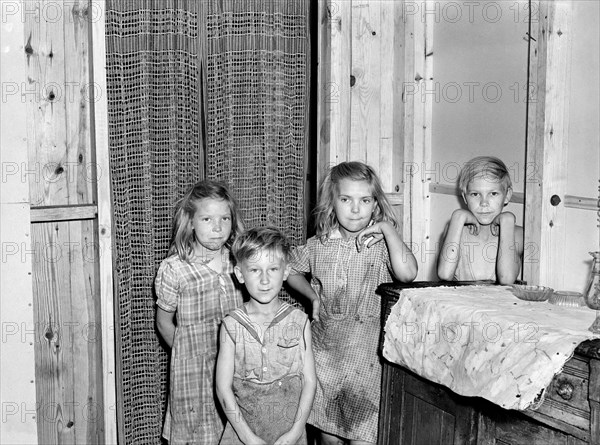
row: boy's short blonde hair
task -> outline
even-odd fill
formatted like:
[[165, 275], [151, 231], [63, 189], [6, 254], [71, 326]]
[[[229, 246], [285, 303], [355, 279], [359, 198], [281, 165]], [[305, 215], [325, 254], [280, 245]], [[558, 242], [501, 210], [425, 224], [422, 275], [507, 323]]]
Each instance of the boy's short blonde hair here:
[[284, 234], [278, 229], [274, 227], [261, 227], [251, 229], [243, 233], [236, 238], [231, 249], [237, 264], [240, 265], [242, 261], [257, 258], [261, 251], [265, 250], [280, 253], [287, 264], [289, 259], [290, 245]]
[[461, 170], [458, 180], [458, 184], [460, 191], [464, 194], [466, 194], [469, 183], [477, 176], [483, 176], [488, 179], [500, 182], [504, 188], [505, 192], [512, 188], [512, 184], [508, 170], [504, 162], [497, 158], [492, 156], [479, 156], [468, 161]]

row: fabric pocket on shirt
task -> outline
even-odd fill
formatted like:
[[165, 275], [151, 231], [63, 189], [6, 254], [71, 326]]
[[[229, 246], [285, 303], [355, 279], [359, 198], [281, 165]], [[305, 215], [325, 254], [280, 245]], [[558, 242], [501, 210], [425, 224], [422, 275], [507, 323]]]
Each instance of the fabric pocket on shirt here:
[[300, 345], [299, 341], [296, 340], [291, 342], [279, 342], [277, 345], [277, 362], [283, 365], [288, 367], [292, 365], [297, 354], [298, 354]]

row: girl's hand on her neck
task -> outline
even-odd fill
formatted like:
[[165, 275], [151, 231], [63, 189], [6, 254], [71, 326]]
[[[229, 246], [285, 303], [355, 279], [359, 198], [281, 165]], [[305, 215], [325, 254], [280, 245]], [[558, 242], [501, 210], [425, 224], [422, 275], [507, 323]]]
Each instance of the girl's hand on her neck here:
[[377, 223], [372, 223], [367, 227], [360, 232], [356, 238], [357, 248], [359, 252], [363, 249], [363, 247], [369, 248], [379, 242], [385, 238], [385, 231], [390, 229], [395, 230], [390, 222], [382, 221]]

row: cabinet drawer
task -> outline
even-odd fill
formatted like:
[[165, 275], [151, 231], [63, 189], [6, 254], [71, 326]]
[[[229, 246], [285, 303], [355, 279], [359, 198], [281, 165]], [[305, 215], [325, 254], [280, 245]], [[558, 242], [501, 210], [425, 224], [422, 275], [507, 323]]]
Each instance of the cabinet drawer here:
[[575, 356], [565, 364], [562, 372], [556, 375], [546, 391], [545, 399], [540, 407], [534, 410], [526, 410], [529, 412], [542, 414], [566, 423], [574, 427], [587, 431], [590, 426], [590, 405], [588, 399], [589, 367], [589, 362], [577, 356]]

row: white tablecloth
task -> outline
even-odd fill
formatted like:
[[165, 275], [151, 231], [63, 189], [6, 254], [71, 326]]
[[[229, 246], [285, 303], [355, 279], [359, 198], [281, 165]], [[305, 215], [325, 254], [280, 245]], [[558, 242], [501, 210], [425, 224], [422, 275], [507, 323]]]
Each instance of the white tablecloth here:
[[535, 408], [543, 401], [544, 391], [582, 341], [599, 337], [587, 330], [595, 318], [596, 313], [586, 307], [572, 308], [552, 305], [546, 302], [530, 302], [517, 299], [506, 286], [463, 286], [459, 287], [436, 287], [404, 289], [391, 311], [385, 326], [383, 355], [386, 359], [402, 366], [429, 380], [446, 386], [457, 394], [482, 397], [504, 408], [524, 410], [529, 407]]

